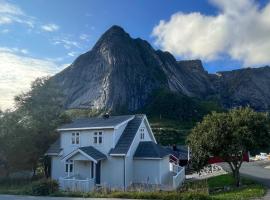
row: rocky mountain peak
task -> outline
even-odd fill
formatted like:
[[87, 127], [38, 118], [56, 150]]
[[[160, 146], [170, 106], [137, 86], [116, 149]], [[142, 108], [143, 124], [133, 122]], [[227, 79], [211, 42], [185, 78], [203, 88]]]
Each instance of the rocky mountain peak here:
[[220, 72], [219, 75], [208, 74], [205, 70], [200, 60], [177, 61], [171, 53], [153, 49], [151, 45], [146, 41], [139, 38], [134, 39], [122, 28], [118, 26], [113, 26], [105, 32], [91, 50], [81, 55], [67, 68], [53, 77], [56, 82], [61, 88], [66, 98], [66, 108], [88, 108], [108, 110], [122, 110], [135, 111], [142, 108], [150, 101], [154, 91], [161, 90], [173, 91], [179, 94], [202, 99], [217, 98], [223, 106], [229, 108], [242, 105], [249, 105], [258, 110], [267, 110], [270, 106], [270, 67], [236, 70], [229, 72]]
[[93, 48], [93, 50], [97, 50], [101, 48], [112, 48], [119, 47], [121, 46], [122, 48], [129, 43], [130, 43], [131, 39], [130, 35], [127, 33], [125, 31], [122, 27], [115, 25], [114, 25], [105, 32], [100, 38], [96, 44]]

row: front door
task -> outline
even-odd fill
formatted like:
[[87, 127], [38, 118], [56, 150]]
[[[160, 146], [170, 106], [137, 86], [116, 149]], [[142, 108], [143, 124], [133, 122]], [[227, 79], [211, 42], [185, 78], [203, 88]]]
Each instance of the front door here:
[[101, 168], [100, 170], [101, 166], [101, 161], [98, 161], [96, 165], [96, 184], [100, 184], [100, 174]]

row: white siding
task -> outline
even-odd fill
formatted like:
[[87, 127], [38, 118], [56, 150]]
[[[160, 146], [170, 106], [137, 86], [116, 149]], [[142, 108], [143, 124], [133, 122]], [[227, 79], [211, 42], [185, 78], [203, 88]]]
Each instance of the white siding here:
[[145, 159], [138, 159], [134, 160], [134, 168], [133, 175], [134, 183], [140, 183], [157, 184], [161, 184], [160, 169], [160, 164], [161, 160], [153, 159], [149, 160], [151, 159], [143, 160]]
[[92, 177], [90, 176], [91, 172], [91, 168], [90, 161], [74, 161], [74, 173], [75, 175], [78, 174], [80, 175], [82, 179], [86, 179]]
[[170, 156], [168, 156], [164, 157], [161, 161], [160, 159], [160, 170], [161, 184], [165, 184], [165, 185], [169, 183], [170, 180], [168, 179], [171, 178], [170, 175], [169, 157]]
[[[107, 154], [112, 147], [113, 149], [113, 136], [114, 132], [113, 129], [104, 129], [103, 130], [93, 130], [73, 131], [62, 131], [61, 134], [61, 147], [63, 148], [64, 156], [68, 154], [74, 150], [80, 147], [88, 146], [92, 146], [94, 147], [105, 154]], [[102, 144], [94, 144], [94, 132], [100, 132], [100, 131], [104, 134], [102, 134], [103, 139], [102, 140]], [[80, 134], [80, 144], [73, 144], [71, 143], [72, 133], [75, 132], [79, 132]]]
[[123, 189], [124, 185], [124, 157], [108, 157], [108, 159], [102, 161], [101, 164], [101, 184], [112, 188], [119, 189]]
[[65, 163], [61, 161], [61, 158], [57, 156], [52, 156], [51, 159], [51, 178], [56, 180], [60, 177], [64, 177], [66, 176], [65, 169]]

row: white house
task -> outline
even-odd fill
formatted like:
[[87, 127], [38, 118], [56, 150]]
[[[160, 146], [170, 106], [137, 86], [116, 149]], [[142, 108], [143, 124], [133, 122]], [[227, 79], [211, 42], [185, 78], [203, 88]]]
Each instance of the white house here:
[[184, 168], [170, 163], [169, 152], [164, 148], [158, 145], [152, 131], [148, 121], [146, 115], [134, 115], [110, 116], [94, 118], [80, 119], [76, 120], [57, 129], [60, 133], [60, 138], [53, 144], [50, 147], [46, 153], [51, 159], [51, 177], [60, 182], [60, 187], [64, 190], [70, 190], [91, 191], [97, 186], [101, 186], [118, 189], [126, 189], [130, 186], [138, 184], [142, 184], [155, 185], [160, 187], [175, 188], [179, 186], [185, 179], [185, 173]]

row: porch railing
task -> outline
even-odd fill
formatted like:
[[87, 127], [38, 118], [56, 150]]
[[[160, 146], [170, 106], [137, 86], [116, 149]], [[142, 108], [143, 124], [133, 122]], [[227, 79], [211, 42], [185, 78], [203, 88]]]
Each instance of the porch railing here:
[[178, 187], [184, 182], [185, 178], [185, 168], [174, 164], [172, 163], [170, 163], [170, 171], [174, 172], [176, 175], [173, 176], [173, 188], [176, 189]]
[[95, 184], [95, 180], [93, 179], [84, 179], [84, 180], [73, 178], [68, 177], [66, 178], [59, 178], [59, 185], [61, 190], [68, 191], [88, 192], [94, 190]]

